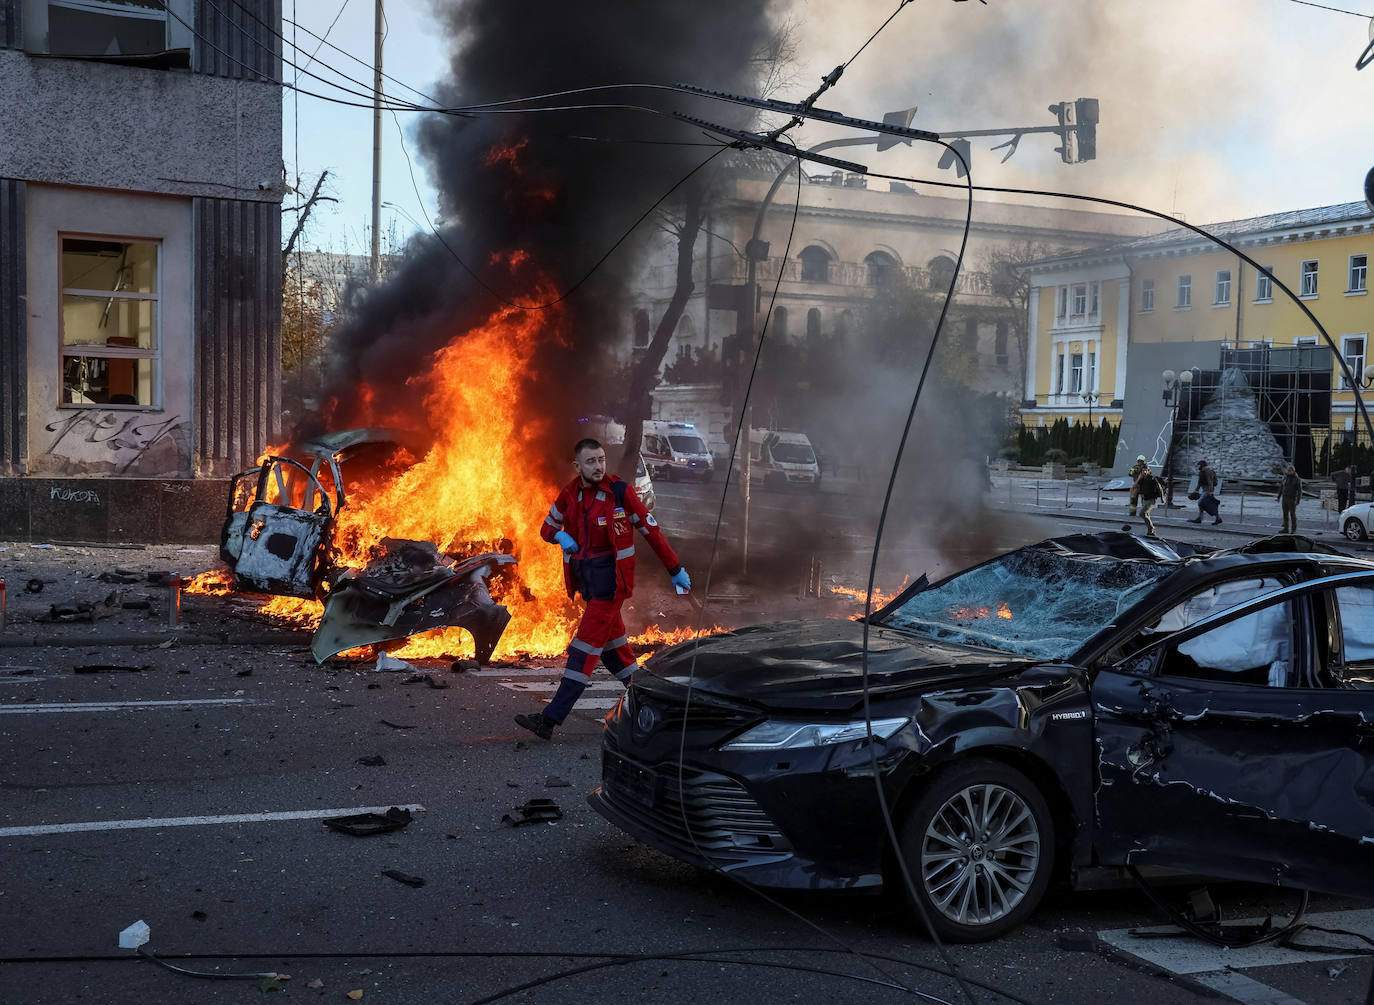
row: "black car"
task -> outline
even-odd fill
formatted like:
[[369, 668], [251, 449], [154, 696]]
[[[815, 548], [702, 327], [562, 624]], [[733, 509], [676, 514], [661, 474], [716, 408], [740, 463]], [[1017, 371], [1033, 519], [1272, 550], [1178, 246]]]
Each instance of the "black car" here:
[[[1207, 552], [1118, 533], [1052, 539], [1004, 555], [932, 584], [919, 581], [870, 618], [865, 719], [862, 623], [830, 620], [750, 627], [667, 648], [647, 661], [605, 723], [602, 785], [588, 796], [594, 809], [631, 835], [674, 856], [765, 886], [804, 889], [879, 889], [885, 880], [904, 887], [895, 866], [904, 859], [925, 913], [945, 939], [973, 941], [997, 937], [1029, 916], [1054, 876], [1080, 887], [1126, 865], [1374, 897], [1374, 566], [1297, 537], [1268, 538], [1237, 550]], [[894, 845], [884, 825], [878, 783], [899, 836]]]

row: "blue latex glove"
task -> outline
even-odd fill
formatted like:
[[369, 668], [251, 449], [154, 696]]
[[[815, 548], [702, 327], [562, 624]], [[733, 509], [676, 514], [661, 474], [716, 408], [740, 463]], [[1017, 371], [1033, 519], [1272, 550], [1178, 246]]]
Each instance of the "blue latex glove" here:
[[567, 531], [558, 531], [555, 536], [555, 540], [565, 552], [570, 555], [575, 554], [579, 551], [579, 547], [577, 543]]
[[678, 572], [671, 577], [671, 583], [679, 594], [685, 594], [690, 592], [691, 586], [690, 578], [685, 568], [681, 568]]

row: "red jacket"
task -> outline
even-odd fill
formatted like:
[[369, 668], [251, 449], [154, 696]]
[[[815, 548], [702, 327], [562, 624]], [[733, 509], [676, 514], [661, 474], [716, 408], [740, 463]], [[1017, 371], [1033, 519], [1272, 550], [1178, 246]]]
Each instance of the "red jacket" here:
[[637, 527], [672, 576], [682, 568], [681, 563], [653, 517], [638, 498], [632, 486], [624, 484], [624, 507], [616, 506], [614, 485], [623, 480], [608, 474], [594, 490], [585, 488], [579, 475], [563, 487], [544, 520], [540, 533], [544, 540], [554, 544], [558, 531], [567, 531], [580, 546], [575, 556], [563, 551], [565, 583], [569, 596], [575, 596], [577, 586], [571, 564], [572, 558], [585, 559], [613, 553], [615, 558], [615, 599], [623, 600], [632, 594], [634, 584], [635, 554], [633, 532]]

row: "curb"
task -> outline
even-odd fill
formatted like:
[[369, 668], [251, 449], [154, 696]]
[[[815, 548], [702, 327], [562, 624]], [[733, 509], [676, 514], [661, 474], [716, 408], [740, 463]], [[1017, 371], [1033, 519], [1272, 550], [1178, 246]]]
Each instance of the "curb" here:
[[145, 645], [158, 648], [169, 641], [181, 646], [203, 645], [266, 646], [289, 644], [308, 646], [311, 634], [303, 632], [261, 633], [246, 635], [226, 631], [218, 632], [163, 636], [136, 635], [128, 633], [117, 633], [86, 636], [78, 638], [9, 633], [0, 635], [0, 649], [13, 648], [74, 648], [94, 646], [128, 646]]
[[[1137, 524], [1143, 529], [1143, 523], [1138, 516], [1132, 516], [1124, 512], [1112, 516], [1100, 510], [1065, 508], [1008, 507], [1004, 505], [992, 507], [1000, 512], [1013, 513], [1104, 523], [1119, 528], [1124, 524]], [[1273, 525], [1260, 525], [1223, 520], [1220, 526], [1204, 521], [1199, 527], [1205, 527], [1212, 533], [1254, 538], [1272, 536], [1283, 532]], [[1349, 541], [1333, 527], [1316, 530], [1304, 529], [1299, 533], [1316, 538], [1335, 537], [1346, 547], [1361, 548], [1363, 543]], [[1171, 528], [1183, 530], [1174, 518], [1160, 515], [1156, 508], [1155, 522], [1160, 529]]]

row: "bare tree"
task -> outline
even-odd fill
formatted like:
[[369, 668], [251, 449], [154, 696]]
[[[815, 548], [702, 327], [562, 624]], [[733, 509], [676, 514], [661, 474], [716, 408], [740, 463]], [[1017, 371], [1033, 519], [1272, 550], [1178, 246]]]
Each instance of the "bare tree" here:
[[1050, 257], [1063, 251], [1061, 247], [1027, 239], [1000, 246], [987, 253], [985, 271], [990, 275], [992, 292], [1008, 309], [1006, 320], [1010, 342], [1015, 348], [1009, 368], [1014, 393], [1023, 386], [1029, 343], [1028, 315], [1031, 290], [1030, 276], [1024, 266], [1028, 262]]

